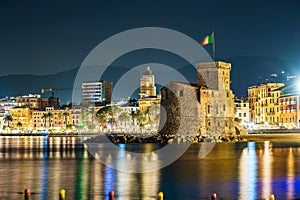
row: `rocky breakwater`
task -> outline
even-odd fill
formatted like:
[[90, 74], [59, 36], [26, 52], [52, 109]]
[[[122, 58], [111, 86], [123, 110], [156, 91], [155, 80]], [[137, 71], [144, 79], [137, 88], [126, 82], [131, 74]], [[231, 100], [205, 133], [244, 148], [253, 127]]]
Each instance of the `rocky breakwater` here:
[[109, 133], [111, 134], [99, 135], [93, 138], [88, 139], [86, 142], [92, 142], [97, 143], [110, 142], [118, 144], [137, 143], [158, 143], [162, 144], [179, 143], [177, 144], [184, 143], [190, 143], [213, 142], [238, 142], [247, 141], [241, 136], [234, 136], [230, 135], [228, 136], [224, 135], [211, 137], [203, 136], [199, 134], [195, 135], [181, 135], [175, 134], [177, 135], [167, 134], [163, 135], [157, 134], [132, 134], [122, 133], [124, 134], [117, 133], [119, 134]]

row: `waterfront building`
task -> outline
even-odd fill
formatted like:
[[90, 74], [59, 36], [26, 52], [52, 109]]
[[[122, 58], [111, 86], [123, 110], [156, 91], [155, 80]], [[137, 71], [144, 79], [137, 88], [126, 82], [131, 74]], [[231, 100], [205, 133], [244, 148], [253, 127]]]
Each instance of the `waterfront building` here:
[[284, 94], [280, 96], [279, 105], [280, 103], [280, 121], [279, 125], [284, 126], [290, 128], [294, 128], [299, 127], [300, 118], [299, 99], [299, 94]]
[[241, 99], [239, 99], [235, 98], [234, 100], [235, 118], [240, 120], [240, 124], [245, 127], [248, 125], [250, 119], [249, 115], [250, 113], [249, 108], [249, 104], [248, 100], [243, 98]]
[[10, 109], [10, 115], [11, 115], [13, 119], [10, 125], [13, 129], [17, 129], [30, 128], [31, 126], [31, 112], [29, 107], [15, 107]]
[[275, 125], [279, 125], [280, 121], [279, 96], [280, 97], [282, 93], [283, 92], [279, 89], [284, 86], [284, 83], [268, 83], [264, 84], [261, 84], [257, 86], [252, 86], [248, 88], [248, 96], [250, 111], [250, 120], [257, 124]]
[[[56, 110], [52, 107], [46, 107], [46, 109], [44, 110], [32, 110], [32, 115], [31, 113], [32, 119], [31, 118], [32, 125], [31, 123], [32, 128], [37, 130], [48, 129], [58, 129], [62, 128], [64, 129], [69, 127], [67, 126], [72, 126], [73, 124], [73, 119], [72, 110], [67, 110], [69, 109], [63, 110]], [[76, 121], [74, 120], [74, 122], [78, 122]]]
[[[168, 85], [161, 90], [162, 97], [161, 106], [163, 106], [166, 111], [166, 118], [161, 117], [163, 122], [165, 120], [164, 126], [160, 125], [161, 133], [168, 134], [180, 133], [180, 134], [200, 132], [203, 135], [208, 134], [219, 133], [228, 134], [235, 133], [234, 116], [234, 95], [230, 87], [230, 78], [231, 64], [229, 63], [217, 61], [219, 62], [201, 63], [197, 63], [196, 66], [198, 73], [198, 81], [194, 83], [187, 83], [175, 81], [171, 81]], [[184, 129], [179, 128], [183, 122]], [[196, 128], [198, 130], [192, 130]]]
[[139, 108], [137, 106], [128, 104], [123, 104], [125, 105], [121, 105], [119, 106], [121, 110], [121, 112], [124, 112], [130, 114], [133, 112], [138, 112]]
[[21, 107], [28, 107], [32, 110], [37, 110], [41, 109], [43, 110], [47, 107], [54, 107], [54, 109], [59, 109], [60, 105], [60, 101], [59, 98], [55, 97], [43, 98], [39, 95], [37, 94], [30, 94], [28, 95], [27, 95], [16, 97], [16, 106]]
[[30, 94], [28, 95], [20, 96], [16, 98], [17, 106], [20, 107], [29, 107], [31, 109], [40, 109], [41, 105], [41, 96], [37, 94]]
[[14, 100], [2, 99], [4, 100], [0, 101], [0, 113], [4, 115], [8, 115], [11, 108], [13, 108], [17, 106], [17, 102]]
[[56, 97], [51, 97], [47, 98], [41, 98], [40, 101], [40, 107], [38, 109], [44, 110], [48, 107], [52, 107], [56, 110], [60, 109], [60, 99]]
[[111, 103], [112, 93], [112, 82], [106, 81], [93, 81], [91, 82], [84, 82], [81, 87], [82, 89], [82, 105], [84, 106], [93, 105], [97, 106], [110, 104]]
[[281, 95], [279, 100], [280, 108], [280, 121], [279, 125], [284, 126], [289, 128], [293, 128], [300, 127], [300, 106], [299, 99], [300, 94], [298, 84], [300, 84], [296, 81], [295, 81], [279, 89], [282, 91], [282, 95]]
[[150, 107], [154, 104], [159, 104], [161, 99], [161, 95], [157, 95], [156, 93], [155, 78], [149, 66], [148, 66], [146, 70], [141, 73], [140, 80], [140, 86], [139, 101], [138, 99], [139, 105], [139, 110], [142, 111], [146, 111], [148, 107]]
[[139, 99], [139, 105], [138, 109], [141, 111], [146, 111], [147, 109], [148, 108], [155, 104], [160, 104], [161, 99], [161, 95], [159, 93], [159, 95], [152, 97], [148, 97], [141, 99]]
[[71, 113], [71, 118], [72, 122], [71, 120], [72, 125], [76, 127], [80, 124], [81, 120], [81, 109], [79, 108], [72, 108]]
[[5, 117], [2, 113], [0, 116], [0, 134], [2, 132], [5, 124]]

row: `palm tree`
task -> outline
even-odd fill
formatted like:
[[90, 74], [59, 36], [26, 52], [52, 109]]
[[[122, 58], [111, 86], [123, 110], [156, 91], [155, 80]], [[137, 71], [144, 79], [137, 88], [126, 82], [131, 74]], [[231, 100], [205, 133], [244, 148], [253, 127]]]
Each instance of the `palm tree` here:
[[146, 121], [146, 116], [144, 112], [139, 110], [136, 112], [137, 117], [136, 115], [138, 125], [141, 129], [145, 124], [144, 122]]
[[69, 112], [66, 111], [61, 114], [64, 116], [64, 120], [65, 128], [67, 128], [68, 120], [67, 120], [69, 116]]
[[128, 113], [126, 112], [122, 112], [119, 116], [118, 121], [123, 122], [125, 125], [125, 129], [127, 129], [127, 122], [129, 121], [130, 117]]
[[90, 105], [87, 109], [87, 123], [89, 131], [94, 131], [95, 127], [95, 107], [91, 105], [91, 107]]
[[130, 115], [131, 115], [132, 122], [133, 128], [134, 126], [134, 131], [136, 131], [136, 126], [140, 124], [141, 115], [141, 111], [137, 110], [139, 111], [132, 111]]
[[137, 112], [133, 111], [130, 113], [130, 114], [132, 121], [132, 125], [135, 125], [135, 122], [137, 118]]
[[96, 117], [101, 128], [101, 132], [104, 126], [107, 122], [107, 119], [105, 115], [103, 114], [96, 114]]
[[61, 121], [63, 114], [63, 112], [61, 110], [58, 114], [58, 119], [59, 127], [61, 125]]
[[81, 110], [81, 116], [80, 114], [81, 118], [81, 121], [84, 127], [86, 125], [87, 117], [87, 110], [84, 106]]
[[160, 118], [160, 104], [153, 104], [149, 110], [147, 114], [148, 114], [148, 119], [152, 129], [153, 125], [155, 128], [158, 127], [159, 122]]
[[5, 116], [5, 120], [8, 124], [8, 128], [10, 126], [10, 122], [14, 121], [13, 120], [13, 118], [10, 114]]
[[19, 123], [18, 121], [17, 126], [19, 130], [22, 126], [22, 123], [20, 122]]
[[145, 117], [145, 119], [147, 119], [145, 122], [145, 124], [148, 124], [150, 121], [150, 116], [151, 106], [148, 106], [146, 110], [144, 111]]
[[114, 114], [118, 114], [117, 115], [121, 112], [121, 110], [118, 106], [112, 105], [114, 106], [106, 106], [101, 108], [97, 111], [96, 116], [104, 115], [108, 118], [109, 118], [108, 122], [109, 122], [112, 128], [113, 128], [116, 121], [114, 115]]
[[49, 122], [49, 127], [52, 127], [51, 120], [52, 116], [53, 118], [53, 113], [52, 112], [48, 112], [47, 115]]
[[42, 117], [44, 120], [44, 127], [46, 130], [46, 120], [48, 116], [47, 113], [44, 113]]

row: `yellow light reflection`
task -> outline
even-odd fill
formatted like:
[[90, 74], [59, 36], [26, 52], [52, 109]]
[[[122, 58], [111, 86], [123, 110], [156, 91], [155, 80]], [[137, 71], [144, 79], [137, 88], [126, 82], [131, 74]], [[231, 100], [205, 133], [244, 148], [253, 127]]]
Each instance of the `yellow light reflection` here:
[[294, 188], [295, 176], [294, 161], [294, 157], [293, 150], [290, 146], [289, 153], [287, 159], [287, 190], [287, 199], [294, 199]]
[[272, 195], [272, 164], [273, 160], [272, 155], [272, 149], [271, 145], [269, 141], [265, 141], [264, 144], [264, 150], [262, 158], [262, 174], [259, 175], [262, 177], [262, 191], [263, 199], [268, 199], [270, 195], [271, 193]]

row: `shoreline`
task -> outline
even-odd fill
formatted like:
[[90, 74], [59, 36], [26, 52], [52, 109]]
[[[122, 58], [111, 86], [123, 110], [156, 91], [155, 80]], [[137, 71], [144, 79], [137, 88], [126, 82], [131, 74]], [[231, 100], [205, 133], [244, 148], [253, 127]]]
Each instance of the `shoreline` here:
[[294, 142], [299, 141], [300, 143], [300, 133], [264, 133], [260, 134], [250, 134], [242, 136], [244, 138], [249, 142], [262, 142], [266, 141], [277, 142]]
[[[46, 135], [22, 133], [14, 134], [4, 133], [0, 133], [0, 137], [43, 137], [91, 137], [87, 140], [96, 140], [96, 141], [102, 137], [108, 137], [111, 142], [114, 143], [165, 143], [165, 144], [173, 142], [173, 139], [180, 140], [175, 143], [196, 143], [211, 142], [215, 142], [209, 138], [202, 138], [201, 136], [196, 139], [191, 137], [186, 138], [184, 137], [162, 136], [158, 137], [157, 135], [153, 136], [145, 137], [145, 135], [141, 135], [137, 134], [136, 135], [128, 134], [130, 135], [122, 134], [108, 134], [110, 135], [104, 134], [92, 133], [84, 134], [80, 134], [54, 133]], [[262, 142], [266, 141], [277, 142], [295, 142], [300, 141], [300, 132], [294, 132], [292, 133], [250, 133], [246, 135], [228, 136], [221, 136], [216, 142]], [[234, 137], [230, 140], [229, 137]]]

